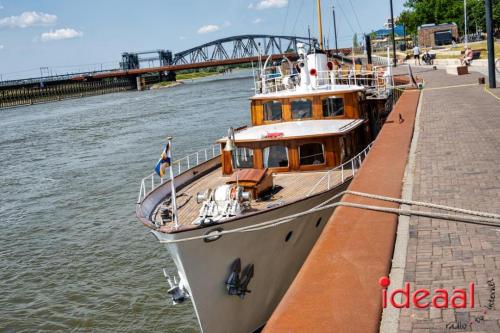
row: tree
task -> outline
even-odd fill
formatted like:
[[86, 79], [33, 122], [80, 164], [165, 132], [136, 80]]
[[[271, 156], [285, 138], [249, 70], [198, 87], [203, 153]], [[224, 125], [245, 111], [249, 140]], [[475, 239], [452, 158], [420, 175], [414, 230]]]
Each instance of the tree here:
[[[406, 9], [400, 14], [400, 20], [405, 26], [410, 34], [415, 34], [419, 25], [432, 23], [436, 24], [447, 23], [456, 23], [461, 34], [464, 34], [464, 10], [463, 6], [464, 2], [460, 0], [407, 0], [404, 5]], [[467, 30], [470, 32], [476, 31], [476, 27], [480, 30], [485, 31], [485, 5], [484, 0], [467, 0], [468, 24]], [[500, 29], [500, 0], [493, 0], [493, 14], [494, 30]]]
[[354, 33], [353, 38], [353, 42], [352, 44], [354, 48], [358, 48], [359, 47], [358, 36], [357, 38], [357, 33]]

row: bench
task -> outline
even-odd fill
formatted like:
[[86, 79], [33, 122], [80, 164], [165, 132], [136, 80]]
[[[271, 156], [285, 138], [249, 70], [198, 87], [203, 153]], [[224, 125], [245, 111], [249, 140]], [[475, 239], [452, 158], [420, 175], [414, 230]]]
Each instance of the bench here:
[[[481, 53], [484, 50], [473, 50], [473, 55], [472, 60], [475, 60], [480, 59]], [[465, 53], [465, 52], [463, 49], [461, 52], [461, 55], [464, 55]]]

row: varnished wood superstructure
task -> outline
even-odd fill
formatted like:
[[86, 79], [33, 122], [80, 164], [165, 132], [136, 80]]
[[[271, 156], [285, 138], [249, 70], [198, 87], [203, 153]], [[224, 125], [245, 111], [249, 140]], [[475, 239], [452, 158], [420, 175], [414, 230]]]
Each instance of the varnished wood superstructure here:
[[[293, 121], [290, 102], [294, 100], [306, 99], [312, 101], [312, 117], [309, 119], [348, 119], [365, 118], [365, 111], [359, 107], [364, 99], [363, 93], [355, 91], [354, 92], [350, 91], [337, 93], [330, 91], [319, 91], [314, 93], [304, 94], [297, 94], [292, 97], [281, 97], [271, 98], [268, 96], [256, 96], [251, 99], [251, 117], [252, 125], [255, 126], [284, 121]], [[324, 99], [333, 96], [344, 99], [344, 114], [339, 116], [323, 116], [322, 103]], [[279, 100], [283, 105], [282, 114], [283, 116], [281, 121], [265, 120], [263, 107], [264, 103], [274, 101]]]
[[[323, 170], [330, 169], [348, 160], [372, 140], [368, 120], [368, 113], [365, 106], [366, 102], [364, 92], [357, 89], [344, 89], [339, 91], [323, 90], [305, 93], [283, 94], [269, 94], [257, 95], [251, 98], [251, 116], [252, 126], [276, 125], [278, 129], [280, 123], [295, 122], [306, 122], [310, 120], [350, 120], [362, 119], [364, 122], [346, 133], [341, 133], [333, 131], [312, 135], [303, 135], [284, 138], [279, 136], [250, 139], [236, 139], [237, 147], [253, 149], [253, 167], [260, 169], [266, 167], [263, 162], [263, 151], [266, 147], [280, 145], [286, 147], [288, 152], [288, 166], [270, 167], [271, 172], [283, 172]], [[300, 163], [299, 149], [303, 144], [318, 143], [324, 147], [324, 163], [312, 165], [304, 165]], [[331, 98], [336, 98], [343, 101], [343, 112], [339, 115], [331, 115], [325, 114], [324, 106], [325, 100]], [[292, 105], [294, 101], [309, 102], [311, 106], [310, 116], [294, 119], [292, 112]], [[225, 138], [219, 140], [223, 151], [222, 165], [223, 175], [230, 175], [233, 171], [233, 157], [230, 152], [224, 151], [225, 145]], [[266, 120], [264, 108], [267, 103], [281, 104], [281, 117], [277, 120]], [[244, 127], [236, 130], [236, 134], [248, 128]]]

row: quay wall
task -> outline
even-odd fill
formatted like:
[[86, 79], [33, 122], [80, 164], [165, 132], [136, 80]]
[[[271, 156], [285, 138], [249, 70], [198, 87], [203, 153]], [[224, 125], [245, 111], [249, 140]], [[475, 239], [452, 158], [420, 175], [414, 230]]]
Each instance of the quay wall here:
[[[378, 281], [380, 277], [389, 275], [396, 236], [397, 215], [346, 207], [338, 207], [335, 211], [297, 276], [262, 332], [378, 332], [382, 313], [381, 290]], [[415, 118], [420, 94], [419, 90], [406, 90], [399, 99], [374, 143], [373, 147], [348, 190], [400, 198], [402, 190], [403, 178], [413, 134]], [[341, 201], [398, 208], [396, 204], [349, 195], [345, 195]]]

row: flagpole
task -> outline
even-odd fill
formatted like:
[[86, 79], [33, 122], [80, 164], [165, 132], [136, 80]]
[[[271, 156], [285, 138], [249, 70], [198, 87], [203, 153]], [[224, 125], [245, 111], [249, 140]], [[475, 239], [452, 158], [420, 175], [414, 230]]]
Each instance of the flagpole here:
[[169, 173], [170, 173], [171, 185], [171, 195], [172, 215], [176, 230], [178, 227], [177, 205], [176, 202], [176, 193], [174, 181], [173, 164], [173, 160], [171, 154], [172, 150], [172, 146], [171, 143], [172, 137], [167, 137], [168, 146], [169, 150], [170, 151], [166, 152], [170, 154]]

